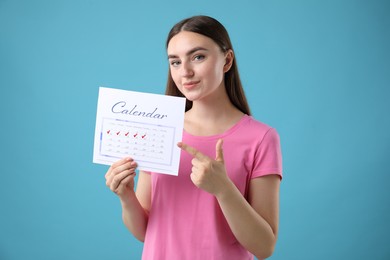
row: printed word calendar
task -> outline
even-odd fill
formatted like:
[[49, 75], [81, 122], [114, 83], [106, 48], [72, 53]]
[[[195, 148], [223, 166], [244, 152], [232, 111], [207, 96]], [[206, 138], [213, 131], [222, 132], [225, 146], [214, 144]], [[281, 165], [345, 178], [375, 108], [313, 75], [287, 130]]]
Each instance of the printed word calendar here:
[[180, 159], [180, 149], [176, 144], [181, 141], [183, 130], [185, 106], [185, 98], [138, 92], [116, 89], [100, 87], [99, 92], [95, 131], [93, 161], [95, 163], [110, 165], [117, 160], [127, 157], [133, 158], [137, 163], [139, 170], [149, 171], [153, 172], [173, 175], [177, 175]]

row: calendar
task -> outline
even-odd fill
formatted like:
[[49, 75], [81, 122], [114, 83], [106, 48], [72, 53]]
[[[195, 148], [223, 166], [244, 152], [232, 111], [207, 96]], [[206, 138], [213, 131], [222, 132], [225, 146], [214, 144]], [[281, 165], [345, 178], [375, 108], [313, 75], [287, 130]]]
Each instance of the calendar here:
[[180, 159], [180, 149], [176, 144], [181, 141], [183, 131], [185, 104], [185, 98], [117, 89], [100, 87], [99, 92], [95, 131], [93, 162], [96, 163], [109, 165], [118, 160], [125, 157], [132, 157], [137, 163], [138, 169], [153, 172], [173, 175], [177, 175]]

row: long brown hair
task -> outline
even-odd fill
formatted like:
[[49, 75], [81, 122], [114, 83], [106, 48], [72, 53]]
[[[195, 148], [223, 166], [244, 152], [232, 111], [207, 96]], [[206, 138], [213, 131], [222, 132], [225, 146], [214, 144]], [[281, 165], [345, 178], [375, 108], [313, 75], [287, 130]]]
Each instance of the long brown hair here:
[[[200, 34], [210, 38], [219, 46], [224, 53], [229, 50], [233, 50], [229, 35], [225, 28], [220, 22], [213, 18], [208, 16], [194, 16], [183, 20], [173, 26], [168, 35], [166, 43], [166, 49], [170, 41], [173, 37], [182, 31], [187, 31]], [[248, 115], [251, 115], [249, 106], [242, 86], [235, 57], [230, 70], [225, 73], [224, 77], [227, 94], [233, 105], [242, 112]], [[165, 94], [167, 95], [184, 97], [177, 87], [172, 78], [169, 69], [167, 84]], [[192, 108], [192, 101], [186, 99], [186, 111]]]

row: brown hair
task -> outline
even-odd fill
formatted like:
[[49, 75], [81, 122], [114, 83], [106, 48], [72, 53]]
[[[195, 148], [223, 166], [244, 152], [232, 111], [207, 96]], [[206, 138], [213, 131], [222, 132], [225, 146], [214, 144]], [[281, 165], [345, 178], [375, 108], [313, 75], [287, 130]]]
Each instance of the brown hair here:
[[[223, 52], [233, 49], [228, 33], [225, 28], [220, 22], [213, 18], [208, 16], [194, 16], [183, 20], [173, 26], [168, 35], [166, 43], [166, 49], [170, 41], [173, 37], [182, 31], [187, 31], [197, 33], [210, 38], [220, 47]], [[237, 64], [234, 57], [230, 70], [225, 73], [224, 77], [227, 94], [230, 100], [235, 107], [245, 114], [250, 115], [250, 109], [243, 89], [239, 75]], [[167, 84], [165, 94], [167, 95], [184, 97], [177, 87], [172, 78], [169, 69]], [[186, 111], [192, 108], [192, 102], [187, 99], [186, 102]]]

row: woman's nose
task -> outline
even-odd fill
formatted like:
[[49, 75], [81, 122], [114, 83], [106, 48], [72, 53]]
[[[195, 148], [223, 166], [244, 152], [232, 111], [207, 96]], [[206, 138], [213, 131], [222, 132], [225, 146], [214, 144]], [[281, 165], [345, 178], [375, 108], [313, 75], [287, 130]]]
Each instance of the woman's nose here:
[[181, 76], [184, 77], [192, 77], [194, 74], [193, 68], [192, 68], [191, 64], [184, 62], [186, 63], [182, 63], [181, 72]]

